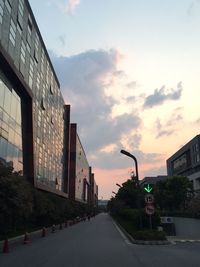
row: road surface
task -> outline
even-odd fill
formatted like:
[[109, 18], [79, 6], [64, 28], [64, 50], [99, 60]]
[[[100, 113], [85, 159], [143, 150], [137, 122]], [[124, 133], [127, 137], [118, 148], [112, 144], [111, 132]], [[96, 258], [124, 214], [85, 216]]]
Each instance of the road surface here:
[[54, 234], [49, 234], [47, 237], [35, 240], [31, 244], [25, 245], [20, 245], [7, 254], [0, 254], [0, 266], [3, 267], [166, 267], [196, 267], [200, 266], [200, 243], [191, 243], [164, 245], [139, 245], [131, 244], [121, 232], [117, 228], [109, 214], [103, 213], [88, 221], [77, 224], [63, 230], [59, 230]]

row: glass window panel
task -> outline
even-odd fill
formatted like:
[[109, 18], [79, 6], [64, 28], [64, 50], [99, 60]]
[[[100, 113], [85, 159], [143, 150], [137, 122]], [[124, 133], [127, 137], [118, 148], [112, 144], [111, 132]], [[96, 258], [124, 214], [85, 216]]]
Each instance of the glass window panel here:
[[11, 113], [10, 114], [13, 119], [16, 119], [17, 108], [18, 104], [17, 100], [14, 95], [12, 95], [11, 100]]
[[21, 136], [16, 133], [15, 134], [15, 140], [14, 144], [19, 147], [21, 146]]
[[0, 0], [0, 6], [4, 7], [4, 0]]
[[8, 127], [9, 129], [7, 122], [6, 124], [3, 120], [2, 123], [2, 129], [3, 129], [8, 132]]
[[0, 119], [3, 120], [3, 110], [0, 106]]
[[9, 130], [8, 139], [10, 143], [14, 144], [15, 142], [15, 132], [11, 127]]
[[6, 0], [5, 3], [5, 5], [9, 13], [11, 13], [11, 5], [9, 0]]
[[3, 17], [3, 9], [1, 5], [0, 7], [0, 22], [2, 25]]
[[6, 160], [7, 150], [7, 142], [4, 138], [0, 137], [0, 157], [4, 159], [5, 160]]
[[11, 100], [11, 92], [6, 86], [5, 88], [5, 92], [4, 107], [5, 111], [9, 114], [10, 114]]
[[7, 159], [8, 163], [9, 161], [13, 161], [14, 153], [14, 146], [12, 144], [8, 143], [7, 146]]
[[19, 149], [18, 148], [14, 146], [13, 155], [13, 166], [16, 170], [17, 169], [18, 163], [18, 153]]
[[4, 102], [5, 88], [4, 84], [0, 79], [0, 107], [3, 107]]
[[8, 131], [7, 131], [2, 128], [0, 130], [0, 136], [7, 140], [8, 140]]
[[17, 21], [19, 26], [22, 31], [23, 28], [23, 17], [20, 13], [20, 11], [17, 16]]
[[18, 161], [22, 163], [23, 161], [22, 154], [22, 150], [19, 150], [18, 155]]

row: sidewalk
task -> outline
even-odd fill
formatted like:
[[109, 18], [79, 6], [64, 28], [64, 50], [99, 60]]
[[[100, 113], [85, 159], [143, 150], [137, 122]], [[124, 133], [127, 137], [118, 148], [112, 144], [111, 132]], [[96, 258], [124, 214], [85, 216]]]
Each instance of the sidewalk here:
[[179, 237], [181, 236], [167, 236], [167, 240], [173, 243], [180, 243], [191, 242], [189, 243], [196, 242], [200, 242], [200, 238], [194, 238], [183, 236]]

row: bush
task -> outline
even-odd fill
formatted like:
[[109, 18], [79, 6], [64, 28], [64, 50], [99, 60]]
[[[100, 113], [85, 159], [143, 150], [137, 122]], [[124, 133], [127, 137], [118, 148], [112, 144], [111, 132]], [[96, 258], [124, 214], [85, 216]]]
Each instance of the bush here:
[[[137, 230], [147, 228], [149, 228], [149, 216], [145, 213], [144, 209], [135, 209], [127, 208], [120, 211], [118, 217], [119, 217], [124, 221], [130, 222], [132, 224], [133, 228]], [[153, 229], [157, 229], [157, 227], [160, 223], [160, 216], [157, 212], [151, 217], [152, 221], [152, 225]]]
[[142, 231], [138, 231], [132, 234], [133, 238], [136, 240], [152, 241], [156, 241], [158, 240], [163, 241], [161, 240], [166, 240], [166, 236], [165, 232], [161, 231], [151, 230], [144, 230]]
[[83, 216], [86, 212], [91, 212], [86, 204], [81, 203], [64, 198], [57, 195], [36, 189], [19, 173], [13, 171], [13, 168], [5, 166], [0, 162], [0, 240], [6, 237], [11, 237], [22, 233], [25, 231], [32, 231], [44, 226], [49, 226], [54, 223], [58, 224], [65, 221], [65, 220], [72, 219], [78, 216]]

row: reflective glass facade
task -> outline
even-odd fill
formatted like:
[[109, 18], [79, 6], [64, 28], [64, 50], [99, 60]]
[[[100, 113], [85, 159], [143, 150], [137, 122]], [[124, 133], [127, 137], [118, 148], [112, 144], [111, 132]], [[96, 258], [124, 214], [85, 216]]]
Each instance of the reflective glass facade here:
[[21, 114], [21, 101], [19, 96], [18, 96], [13, 88], [9, 88], [1, 78], [0, 81], [0, 159], [8, 165], [12, 166], [16, 171], [23, 171], [22, 148], [22, 135]]
[[[70, 188], [73, 188], [73, 194], [72, 198], [86, 202], [89, 197], [89, 168], [87, 160], [81, 144], [76, 132], [73, 136], [74, 140], [73, 152], [70, 146], [70, 127], [69, 118], [70, 116], [69, 107], [64, 106], [64, 101], [60, 89], [59, 83], [42, 38], [31, 9], [28, 0], [0, 0], [0, 157], [3, 161], [12, 165], [17, 171], [22, 170], [25, 176], [38, 188], [59, 194], [65, 197], [70, 196]], [[70, 171], [71, 165], [74, 171]], [[72, 172], [73, 176], [69, 177]]]
[[[0, 0], [0, 50], [8, 59], [10, 65], [20, 79], [24, 84], [26, 88], [18, 88], [23, 103], [23, 91], [26, 90], [31, 98], [32, 106], [32, 117], [33, 121], [32, 125], [33, 133], [32, 141], [33, 147], [33, 161], [34, 181], [36, 186], [40, 184], [55, 190], [63, 191], [63, 182], [62, 178], [63, 164], [63, 137], [64, 122], [63, 117], [64, 107], [64, 101], [60, 89], [59, 83], [36, 23], [29, 4], [27, 0]], [[2, 103], [2, 95], [4, 95], [4, 103], [0, 105], [1, 109], [1, 141], [1, 157], [9, 162], [13, 161], [13, 165], [17, 170], [22, 169], [22, 148], [21, 117], [24, 122], [28, 121], [26, 111], [21, 114], [20, 103], [20, 99], [13, 89], [9, 89], [1, 82], [0, 95], [0, 100]], [[6, 75], [6, 70], [4, 70], [4, 66], [0, 63], [0, 71]], [[12, 88], [16, 87], [15, 81]], [[12, 77], [6, 77], [9, 81]], [[11, 127], [15, 123], [15, 128]]]

